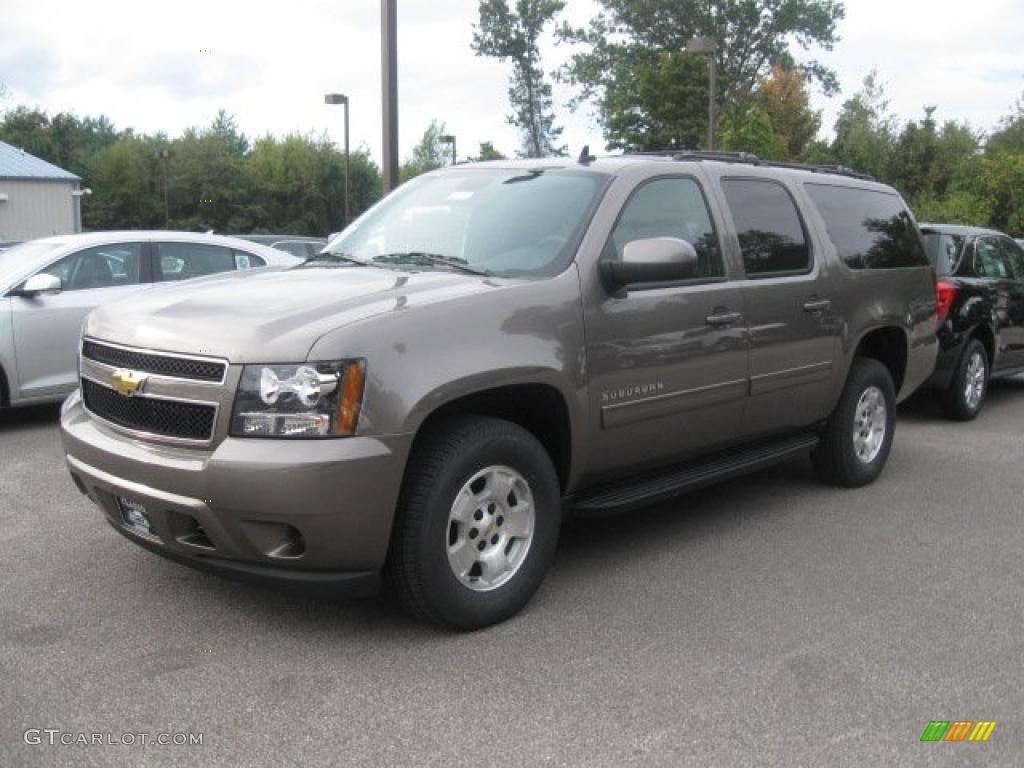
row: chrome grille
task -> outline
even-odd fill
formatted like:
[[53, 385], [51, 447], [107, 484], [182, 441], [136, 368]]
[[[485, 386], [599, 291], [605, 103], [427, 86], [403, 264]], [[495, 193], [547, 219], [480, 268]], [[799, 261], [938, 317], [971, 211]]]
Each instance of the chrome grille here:
[[95, 342], [86, 338], [82, 345], [82, 357], [117, 368], [124, 368], [156, 375], [181, 379], [219, 383], [223, 381], [227, 366], [224, 362], [199, 358], [143, 352]]
[[96, 382], [83, 378], [81, 383], [83, 400], [86, 408], [95, 415], [118, 426], [143, 433], [186, 440], [209, 441], [212, 437], [217, 411], [216, 405], [175, 401], [141, 397], [126, 397]]

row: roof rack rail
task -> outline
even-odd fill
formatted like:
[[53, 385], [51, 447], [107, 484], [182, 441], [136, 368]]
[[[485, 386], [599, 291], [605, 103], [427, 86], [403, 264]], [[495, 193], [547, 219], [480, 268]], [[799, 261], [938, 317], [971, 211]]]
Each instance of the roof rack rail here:
[[627, 153], [633, 155], [660, 157], [677, 161], [709, 160], [732, 163], [740, 163], [765, 167], [773, 167], [807, 171], [817, 173], [839, 175], [867, 181], [878, 181], [874, 176], [840, 165], [794, 163], [778, 161], [764, 160], [753, 154], [744, 152], [729, 152], [685, 149], [680, 150], [647, 151]]

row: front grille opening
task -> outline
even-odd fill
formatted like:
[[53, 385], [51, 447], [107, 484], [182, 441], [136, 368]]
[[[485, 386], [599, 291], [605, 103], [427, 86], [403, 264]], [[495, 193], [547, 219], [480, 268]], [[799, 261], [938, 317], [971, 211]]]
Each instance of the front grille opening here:
[[213, 551], [217, 549], [197, 519], [190, 515], [174, 511], [167, 512], [168, 523], [174, 532], [176, 541], [187, 546]]
[[87, 379], [82, 379], [82, 394], [85, 407], [97, 416], [121, 427], [160, 436], [201, 441], [208, 441], [212, 437], [217, 407], [210, 405], [168, 401], [142, 397], [125, 397], [112, 390]]
[[164, 356], [104, 345], [87, 339], [83, 341], [82, 356], [94, 361], [119, 368], [127, 368], [137, 371], [177, 378], [202, 381], [221, 382], [224, 377], [226, 366], [224, 362], [209, 360]]
[[294, 527], [289, 524], [259, 521], [243, 521], [242, 526], [254, 547], [268, 557], [276, 559], [297, 559], [306, 553], [306, 546], [302, 534]]

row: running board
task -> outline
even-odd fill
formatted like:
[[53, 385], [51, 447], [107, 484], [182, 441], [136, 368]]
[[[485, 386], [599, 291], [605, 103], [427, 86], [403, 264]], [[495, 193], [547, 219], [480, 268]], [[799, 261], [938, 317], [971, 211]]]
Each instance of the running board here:
[[751, 448], [732, 452], [698, 464], [672, 468], [656, 475], [649, 475], [639, 480], [627, 480], [615, 485], [599, 487], [577, 497], [573, 509], [580, 515], [609, 515], [628, 511], [641, 506], [672, 498], [726, 479], [760, 469], [814, 449], [819, 443], [818, 435], [801, 435]]

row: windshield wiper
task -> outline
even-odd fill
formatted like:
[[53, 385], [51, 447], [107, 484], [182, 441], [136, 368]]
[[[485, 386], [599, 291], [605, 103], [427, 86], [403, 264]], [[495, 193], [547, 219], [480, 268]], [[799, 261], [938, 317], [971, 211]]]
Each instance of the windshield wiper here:
[[445, 266], [471, 274], [482, 276], [492, 276], [491, 272], [471, 266], [465, 259], [424, 252], [403, 252], [379, 255], [373, 258], [373, 263], [426, 265], [433, 266]]
[[363, 266], [367, 266], [366, 262], [346, 254], [335, 252], [322, 252], [306, 259], [301, 265], [305, 265], [315, 263], [350, 263]]

